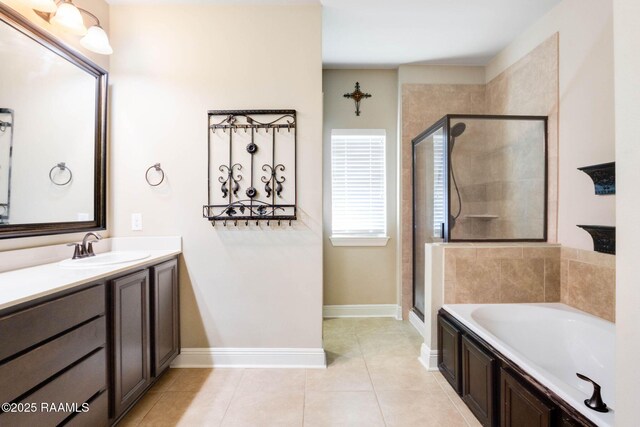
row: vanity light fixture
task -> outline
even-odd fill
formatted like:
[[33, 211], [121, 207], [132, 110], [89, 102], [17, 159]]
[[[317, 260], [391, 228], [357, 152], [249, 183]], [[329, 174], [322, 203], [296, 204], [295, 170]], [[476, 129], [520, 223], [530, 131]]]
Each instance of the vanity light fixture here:
[[[73, 34], [83, 36], [80, 43], [83, 47], [98, 54], [109, 55], [113, 53], [107, 34], [101, 26], [98, 18], [93, 14], [84, 9], [78, 7], [73, 4], [72, 0], [61, 0], [57, 2], [53, 0], [31, 0], [31, 6], [38, 15], [52, 24], [58, 25]], [[87, 28], [84, 23], [83, 14], [94, 20], [95, 24]]]
[[54, 0], [30, 0], [30, 4], [31, 8], [37, 11], [47, 13], [51, 13], [56, 12], [57, 6]]
[[49, 21], [53, 24], [61, 26], [66, 30], [75, 35], [83, 36], [87, 33], [87, 29], [85, 26], [80, 10], [73, 4], [71, 0], [65, 0], [59, 4], [55, 12]]

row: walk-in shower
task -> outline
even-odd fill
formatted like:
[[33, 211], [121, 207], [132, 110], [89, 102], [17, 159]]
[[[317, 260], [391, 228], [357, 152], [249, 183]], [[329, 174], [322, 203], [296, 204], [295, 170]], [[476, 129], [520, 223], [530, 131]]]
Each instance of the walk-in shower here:
[[414, 305], [421, 313], [424, 305], [424, 266], [425, 244], [437, 242], [461, 242], [546, 241], [547, 189], [547, 118], [542, 116], [447, 115], [428, 128], [413, 140], [413, 251]]

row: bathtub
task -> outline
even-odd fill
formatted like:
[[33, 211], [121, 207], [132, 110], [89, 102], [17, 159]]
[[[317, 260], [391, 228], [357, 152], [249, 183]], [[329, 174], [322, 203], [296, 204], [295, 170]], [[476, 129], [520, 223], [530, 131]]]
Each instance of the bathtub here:
[[[615, 324], [559, 303], [541, 303], [537, 304], [458, 304], [444, 305], [443, 309], [509, 359], [592, 421], [599, 426], [613, 426], [615, 417], [614, 372]], [[586, 407], [583, 401], [591, 396], [593, 389], [591, 384], [576, 378], [576, 372], [582, 373], [601, 385], [603, 399], [611, 411], [607, 413], [599, 413]]]

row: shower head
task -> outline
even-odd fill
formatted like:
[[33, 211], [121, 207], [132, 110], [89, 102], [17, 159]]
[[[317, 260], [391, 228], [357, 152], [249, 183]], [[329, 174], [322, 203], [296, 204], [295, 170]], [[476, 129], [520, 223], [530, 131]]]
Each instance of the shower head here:
[[462, 122], [459, 122], [452, 127], [450, 131], [452, 139], [453, 138], [457, 138], [463, 134], [465, 132], [466, 128], [466, 124]]

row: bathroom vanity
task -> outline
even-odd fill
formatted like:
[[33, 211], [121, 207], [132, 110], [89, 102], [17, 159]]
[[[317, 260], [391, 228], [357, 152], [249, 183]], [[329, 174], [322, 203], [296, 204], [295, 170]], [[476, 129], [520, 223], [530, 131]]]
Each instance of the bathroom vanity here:
[[104, 426], [115, 424], [169, 367], [170, 363], [179, 354], [179, 299], [177, 251], [157, 250], [140, 260], [90, 268], [65, 268], [56, 263], [0, 273], [0, 287], [4, 290], [0, 300], [0, 401], [12, 403], [0, 415], [0, 425], [35, 425]]

